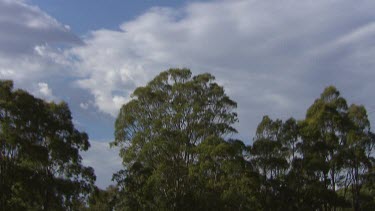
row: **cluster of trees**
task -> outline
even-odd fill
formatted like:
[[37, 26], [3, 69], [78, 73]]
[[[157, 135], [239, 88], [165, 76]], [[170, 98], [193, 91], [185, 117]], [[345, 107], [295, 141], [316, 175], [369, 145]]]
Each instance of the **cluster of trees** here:
[[216, 83], [214, 77], [209, 74], [192, 75], [189, 69], [171, 69], [161, 73], [146, 85], [135, 90], [130, 101], [121, 108], [115, 124], [115, 139], [110, 145], [119, 148], [124, 168], [113, 176], [115, 184], [102, 191], [93, 185], [95, 178], [92, 168], [83, 166], [78, 152], [89, 148], [87, 135], [76, 130], [72, 124], [70, 112], [66, 104], [47, 103], [21, 90], [12, 91], [12, 82], [6, 81], [0, 82], [0, 195], [1, 210], [231, 210], [375, 210], [375, 135], [371, 131], [366, 109], [362, 106], [353, 104], [348, 106], [346, 101], [335, 87], [327, 87], [306, 112], [306, 116], [303, 120], [288, 119], [284, 121], [264, 116], [258, 126], [252, 145], [246, 145], [240, 140], [228, 138], [237, 130], [233, 127], [238, 120], [235, 111], [237, 104], [226, 95], [223, 88]]
[[341, 210], [345, 209], [362, 210], [375, 210], [375, 179], [374, 158], [375, 136], [370, 130], [370, 124], [364, 107], [356, 104], [348, 106], [346, 101], [334, 87], [327, 87], [318, 99], [308, 108], [305, 119], [297, 121], [293, 117], [285, 121], [264, 116], [258, 127], [252, 145], [247, 146], [240, 140], [228, 139], [229, 135], [236, 132], [233, 124], [237, 122], [236, 105], [225, 93], [223, 88], [214, 82], [214, 77], [209, 74], [203, 74], [192, 77], [189, 69], [171, 69], [163, 72], [145, 86], [137, 88], [133, 94], [133, 99], [122, 107], [116, 121], [115, 140], [112, 145], [120, 147], [124, 168], [114, 175], [118, 191], [113, 207], [117, 210]]
[[57, 104], [39, 99], [22, 90], [13, 90], [13, 83], [9, 81], [0, 81], [0, 210], [6, 211], [43, 210], [77, 210], [93, 190], [95, 178], [94, 171], [91, 167], [86, 167], [82, 165], [79, 152], [89, 149], [88, 135], [74, 128], [70, 111], [66, 103]]

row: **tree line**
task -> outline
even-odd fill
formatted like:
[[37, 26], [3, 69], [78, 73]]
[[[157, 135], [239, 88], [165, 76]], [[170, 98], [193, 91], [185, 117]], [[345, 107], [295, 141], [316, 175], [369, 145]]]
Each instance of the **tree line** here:
[[229, 138], [237, 132], [234, 126], [238, 121], [236, 110], [237, 103], [227, 96], [223, 87], [216, 83], [213, 75], [207, 73], [193, 76], [189, 69], [170, 69], [161, 73], [146, 85], [138, 88], [133, 92], [131, 100], [122, 106], [115, 123], [115, 139], [110, 145], [119, 149], [124, 168], [113, 175], [114, 184], [103, 190], [94, 186], [95, 176], [93, 169], [82, 165], [79, 152], [89, 149], [88, 135], [75, 129], [68, 106], [64, 103], [57, 104], [40, 100], [21, 90], [13, 91], [11, 81], [0, 81], [0, 176], [1, 210], [232, 210], [375, 210], [375, 134], [371, 132], [369, 120], [365, 106], [353, 104], [349, 105], [334, 86], [328, 86], [307, 110], [305, 118], [298, 121], [292, 117], [286, 120], [274, 119], [264, 116], [257, 128], [253, 141], [249, 146], [240, 140]]

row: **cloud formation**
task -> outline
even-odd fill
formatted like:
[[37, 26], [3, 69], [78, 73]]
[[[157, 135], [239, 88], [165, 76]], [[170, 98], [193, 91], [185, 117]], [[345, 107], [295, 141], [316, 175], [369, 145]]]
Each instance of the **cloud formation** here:
[[48, 90], [53, 88], [60, 89], [62, 88], [55, 86], [55, 82], [69, 76], [70, 74], [68, 57], [63, 53], [62, 46], [70, 47], [82, 44], [81, 39], [69, 30], [69, 27], [60, 23], [55, 19], [44, 12], [37, 7], [28, 4], [24, 1], [20, 0], [0, 0], [0, 79], [10, 79], [14, 80], [16, 87], [26, 89], [34, 93], [38, 96], [51, 100], [56, 98], [51, 96], [46, 87], [42, 85], [43, 90], [39, 91], [41, 85], [40, 82], [48, 84]]
[[252, 0], [250, 1], [216, 1], [201, 3], [192, 3], [182, 8], [153, 8], [133, 20], [123, 23], [117, 31], [105, 29], [94, 31], [84, 38], [85, 45], [72, 48], [68, 52], [78, 58], [77, 67], [84, 76], [77, 81], [80, 87], [88, 90], [95, 97], [94, 104], [102, 111], [115, 116], [121, 104], [129, 100], [129, 95], [136, 86], [143, 85], [162, 70], [172, 67], [190, 67], [195, 73], [212, 72], [225, 87], [227, 91], [239, 104], [240, 123], [238, 127], [242, 135], [249, 137], [264, 114], [282, 118], [290, 116], [302, 117], [307, 108], [326, 86], [332, 84], [337, 86], [349, 100], [374, 106], [375, 101], [366, 97], [375, 85], [368, 79], [375, 76], [375, 63], [373, 59], [375, 55], [374, 37], [375, 33], [375, 3], [371, 1], [364, 1], [360, 4], [355, 2], [325, 1], [287, 1], [277, 2]]
[[80, 39], [69, 31], [69, 26], [63, 25], [37, 7], [31, 6], [20, 0], [0, 0], [0, 52], [2, 53], [14, 55], [27, 54], [32, 53], [35, 46], [50, 43], [78, 44], [82, 42]]
[[39, 82], [38, 85], [38, 91], [37, 95], [40, 95], [45, 99], [49, 101], [57, 100], [56, 99], [56, 98], [53, 94], [51, 89], [48, 84], [43, 82]]

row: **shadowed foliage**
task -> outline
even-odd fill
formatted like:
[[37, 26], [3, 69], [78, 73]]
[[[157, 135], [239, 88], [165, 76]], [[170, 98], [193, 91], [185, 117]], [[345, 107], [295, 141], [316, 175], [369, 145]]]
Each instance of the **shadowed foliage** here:
[[52, 102], [46, 102], [33, 96], [22, 90], [13, 90], [13, 83], [9, 81], [0, 81], [0, 198], [0, 209], [5, 210], [67, 210], [74, 209], [75, 204], [79, 203], [91, 190], [95, 179], [94, 170], [90, 167], [82, 166], [80, 151], [86, 151], [89, 147], [88, 136], [74, 128], [70, 111], [66, 103], [57, 104]]

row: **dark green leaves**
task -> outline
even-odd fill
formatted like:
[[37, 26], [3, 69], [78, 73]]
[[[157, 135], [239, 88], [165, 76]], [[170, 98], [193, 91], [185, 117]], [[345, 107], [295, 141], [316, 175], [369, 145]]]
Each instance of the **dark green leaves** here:
[[87, 134], [80, 132], [74, 128], [70, 111], [66, 103], [57, 104], [46, 102], [33, 96], [22, 90], [13, 91], [12, 83], [8, 81], [0, 81], [0, 178], [1, 206], [2, 210], [63, 210], [72, 208], [73, 202], [86, 195], [91, 191], [95, 177], [92, 167], [84, 167], [81, 163], [82, 157], [78, 154], [82, 150], [87, 150], [89, 146]]

